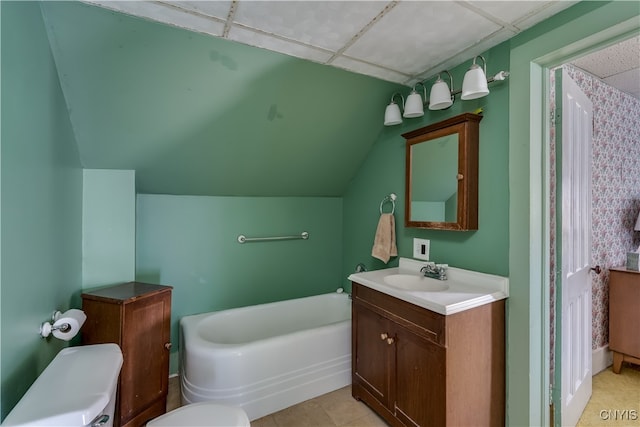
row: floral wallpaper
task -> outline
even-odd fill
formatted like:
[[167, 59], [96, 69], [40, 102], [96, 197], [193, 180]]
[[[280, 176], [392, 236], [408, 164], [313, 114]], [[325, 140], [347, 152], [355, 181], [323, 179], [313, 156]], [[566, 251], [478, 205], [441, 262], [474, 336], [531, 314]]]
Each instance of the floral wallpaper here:
[[[640, 211], [640, 100], [609, 86], [596, 77], [570, 65], [563, 65], [569, 75], [593, 102], [594, 116], [592, 171], [592, 265], [598, 265], [604, 270], [600, 275], [592, 274], [592, 350], [608, 345], [608, 290], [609, 268], [625, 265], [627, 252], [635, 250], [640, 244], [640, 232], [634, 232], [633, 227]], [[555, 238], [555, 130], [551, 125], [551, 231], [551, 272], [555, 271], [556, 255]], [[551, 312], [553, 317], [555, 297], [555, 275], [551, 276]], [[554, 321], [551, 317], [552, 361], [553, 367], [553, 353]], [[555, 93], [554, 74], [552, 70], [551, 75], [551, 89]]]

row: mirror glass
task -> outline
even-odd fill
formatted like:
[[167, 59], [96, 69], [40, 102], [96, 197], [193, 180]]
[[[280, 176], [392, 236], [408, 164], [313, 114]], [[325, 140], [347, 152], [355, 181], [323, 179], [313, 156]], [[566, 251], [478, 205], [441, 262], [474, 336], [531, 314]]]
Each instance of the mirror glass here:
[[465, 113], [402, 135], [406, 140], [406, 185], [405, 208], [405, 227], [455, 230], [476, 230], [478, 218], [478, 151], [480, 115]]
[[420, 166], [411, 169], [412, 192], [411, 203], [411, 221], [446, 222], [456, 222], [457, 214], [457, 196], [458, 134], [452, 134], [421, 143], [412, 145], [411, 150], [412, 161]]

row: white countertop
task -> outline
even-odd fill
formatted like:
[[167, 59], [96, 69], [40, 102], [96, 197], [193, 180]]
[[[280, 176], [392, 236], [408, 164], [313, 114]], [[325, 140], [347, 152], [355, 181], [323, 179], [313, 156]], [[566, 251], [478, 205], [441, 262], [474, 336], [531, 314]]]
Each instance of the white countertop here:
[[387, 284], [384, 279], [387, 276], [397, 274], [409, 274], [422, 276], [420, 269], [427, 263], [411, 259], [401, 258], [399, 267], [351, 274], [348, 279], [378, 291], [443, 315], [449, 315], [503, 299], [508, 298], [508, 278], [499, 276], [451, 267], [447, 268], [447, 280], [428, 279], [447, 285], [448, 289], [441, 291], [433, 291], [429, 292], [401, 289]]

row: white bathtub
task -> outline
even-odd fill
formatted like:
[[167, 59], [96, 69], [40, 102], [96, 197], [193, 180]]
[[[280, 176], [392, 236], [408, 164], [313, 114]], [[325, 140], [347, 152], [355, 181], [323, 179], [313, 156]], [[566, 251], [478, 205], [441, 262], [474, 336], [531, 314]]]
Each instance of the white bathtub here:
[[180, 368], [182, 404], [209, 401], [242, 407], [253, 420], [295, 404], [351, 384], [351, 303], [345, 293], [330, 293], [316, 296], [183, 317], [180, 322], [181, 329]]

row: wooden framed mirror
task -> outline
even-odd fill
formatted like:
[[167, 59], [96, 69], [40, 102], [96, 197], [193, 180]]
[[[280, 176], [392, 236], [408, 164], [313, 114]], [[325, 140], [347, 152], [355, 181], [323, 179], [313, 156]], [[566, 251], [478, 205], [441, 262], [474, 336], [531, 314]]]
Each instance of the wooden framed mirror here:
[[406, 170], [405, 227], [465, 231], [478, 229], [478, 165], [479, 123], [483, 116], [470, 113], [465, 113], [401, 135], [406, 139]]

